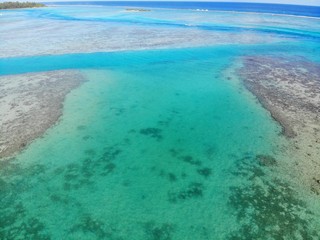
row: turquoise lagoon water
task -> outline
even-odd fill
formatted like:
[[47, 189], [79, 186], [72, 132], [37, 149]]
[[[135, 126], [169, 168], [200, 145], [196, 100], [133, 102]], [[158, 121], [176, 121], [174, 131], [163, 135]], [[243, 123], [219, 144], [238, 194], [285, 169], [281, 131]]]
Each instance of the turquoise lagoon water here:
[[255, 97], [248, 92], [235, 76], [228, 80], [224, 72], [239, 56], [255, 54], [294, 55], [302, 55], [314, 61], [320, 61], [314, 52], [319, 50], [319, 44], [309, 39], [306, 45], [296, 41], [291, 42], [248, 45], [240, 44], [194, 48], [54, 55], [0, 58], [1, 75], [68, 69], [79, 69], [88, 81], [68, 94], [64, 103], [63, 114], [59, 122], [16, 157], [0, 161], [0, 239], [213, 239], [319, 239], [319, 213], [308, 206], [308, 199], [302, 199], [284, 173], [279, 171], [276, 166], [265, 166], [258, 161], [261, 156], [272, 156], [278, 161], [288, 161], [281, 151], [287, 142], [281, 134], [281, 128], [261, 106]]
[[[44, 137], [37, 140], [22, 153], [10, 160], [2, 162], [1, 173], [2, 194], [1, 214], [2, 236], [24, 239], [28, 236], [43, 238], [50, 237], [54, 239], [204, 239], [250, 238], [270, 236], [314, 234], [305, 215], [303, 205], [295, 197], [294, 192], [269, 169], [258, 164], [257, 155], [269, 155], [277, 157], [284, 140], [279, 136], [281, 129], [258, 103], [256, 99], [245, 90], [239, 82], [225, 79], [222, 73], [233, 57], [240, 52], [235, 46], [215, 48], [151, 51], [81, 55], [85, 60], [81, 61], [80, 55], [50, 56], [5, 60], [1, 62], [4, 72], [16, 71], [26, 72], [23, 67], [13, 68], [14, 62], [32, 71], [43, 71], [73, 67], [81, 69], [88, 81], [68, 95], [64, 104], [63, 116], [57, 125], [48, 130]], [[263, 190], [272, 189], [275, 193], [266, 194]], [[86, 60], [92, 64], [84, 68]], [[274, 207], [268, 202], [276, 201]], [[256, 186], [255, 181], [264, 183]], [[44, 64], [33, 64], [38, 61]]]

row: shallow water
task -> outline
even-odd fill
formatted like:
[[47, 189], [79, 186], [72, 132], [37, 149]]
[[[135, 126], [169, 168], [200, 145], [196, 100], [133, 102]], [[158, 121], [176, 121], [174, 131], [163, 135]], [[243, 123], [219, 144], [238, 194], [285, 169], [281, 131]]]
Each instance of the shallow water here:
[[[2, 214], [3, 236], [27, 236], [31, 234], [50, 236], [56, 239], [66, 236], [70, 238], [98, 238], [163, 239], [200, 239], [227, 238], [239, 233], [246, 221], [250, 221], [262, 228], [264, 224], [272, 229], [277, 228], [274, 223], [252, 218], [261, 211], [271, 211], [275, 218], [280, 217], [279, 208], [284, 210], [286, 216], [300, 211], [300, 204], [293, 193], [280, 192], [292, 198], [293, 207], [288, 210], [282, 204], [287, 202], [286, 197], [276, 204], [274, 212], [267, 204], [280, 194], [267, 196], [251, 187], [253, 177], [265, 182], [263, 188], [283, 186], [274, 182], [274, 176], [268, 167], [259, 165], [259, 155], [277, 156], [284, 140], [279, 137], [281, 129], [251, 95], [244, 90], [240, 82], [225, 79], [222, 73], [236, 51], [229, 51], [211, 48], [206, 57], [203, 49], [118, 53], [120, 61], [112, 61], [112, 66], [82, 70], [89, 81], [69, 94], [64, 105], [63, 117], [56, 126], [51, 129], [15, 159], [2, 164], [2, 183], [4, 187], [1, 210]], [[45, 66], [60, 67], [56, 62], [66, 63], [65, 59], [72, 56], [38, 57], [39, 61], [47, 63], [42, 70], [48, 70]], [[86, 57], [100, 64], [106, 56], [102, 54], [92, 54]], [[304, 227], [308, 220], [289, 218], [289, 223]], [[11, 59], [5, 69], [11, 69], [10, 61], [27, 61], [31, 59]], [[297, 231], [291, 228], [283, 231], [290, 236]], [[253, 203], [253, 213], [244, 214], [240, 211], [248, 211]], [[265, 236], [263, 231], [251, 236]], [[247, 191], [245, 196], [241, 191]]]
[[1, 11], [0, 19], [2, 24], [0, 26], [1, 35], [0, 48], [0, 57], [26, 56], [56, 54], [93, 52], [164, 48], [178, 48], [232, 44], [257, 44], [277, 42], [291, 43], [300, 40], [317, 42], [320, 38], [320, 18], [298, 17], [280, 15], [232, 12], [221, 12], [217, 11], [201, 12], [190, 9], [153, 9], [149, 12], [127, 12], [125, 7], [115, 7], [107, 6], [103, 7], [86, 5], [88, 6], [59, 6], [36, 9]]
[[308, 208], [308, 199], [301, 199], [289, 181], [276, 168], [277, 162], [288, 160], [280, 151], [287, 143], [285, 138], [281, 136], [281, 128], [270, 115], [236, 78], [228, 79], [224, 72], [238, 56], [249, 54], [300, 55], [318, 60], [314, 53], [320, 46], [312, 40], [302, 48], [300, 42], [280, 43], [273, 42], [268, 45], [234, 45], [193, 48], [106, 53], [72, 54], [0, 59], [1, 75], [64, 69], [80, 69], [88, 81], [67, 95], [61, 120], [15, 158], [1, 161], [0, 172], [0, 238], [9, 239], [218, 239], [319, 239], [319, 213]]

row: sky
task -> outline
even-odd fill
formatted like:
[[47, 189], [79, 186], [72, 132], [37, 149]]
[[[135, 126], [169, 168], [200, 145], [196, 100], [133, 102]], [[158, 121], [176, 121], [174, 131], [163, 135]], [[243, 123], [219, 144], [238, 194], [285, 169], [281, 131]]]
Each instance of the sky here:
[[[316, 6], [320, 6], [320, 0], [215, 0], [173, 0], [176, 1], [189, 1], [198, 2], [196, 1], [202, 2], [206, 1], [211, 2], [243, 2], [262, 3], [272, 3], [287, 4], [306, 5]], [[67, 1], [91, 1], [89, 0], [29, 0], [28, 1], [39, 2], [48, 2]], [[124, 1], [153, 1], [151, 0], [121, 0]], [[18, 1], [16, 0], [0, 0], [0, 2], [11, 1]], [[158, 1], [169, 1], [167, 0], [155, 0]], [[28, 0], [18, 0], [19, 1], [26, 1]], [[104, 1], [109, 1], [107, 0], [101, 0]], [[96, 1], [100, 1], [98, 0], [93, 0]], [[113, 0], [111, 1], [115, 1], [117, 0]]]

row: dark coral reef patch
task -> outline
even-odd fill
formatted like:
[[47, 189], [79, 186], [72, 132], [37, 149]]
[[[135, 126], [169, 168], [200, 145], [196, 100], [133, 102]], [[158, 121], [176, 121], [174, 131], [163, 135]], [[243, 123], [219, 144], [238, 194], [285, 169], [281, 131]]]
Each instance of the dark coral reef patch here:
[[177, 192], [169, 192], [168, 195], [168, 201], [171, 203], [177, 203], [177, 202], [186, 200], [194, 198], [200, 198], [203, 196], [204, 192], [204, 187], [202, 183], [195, 182], [191, 182], [186, 188], [181, 190]]
[[63, 175], [63, 189], [67, 191], [75, 190], [92, 185], [95, 177], [105, 177], [112, 173], [116, 170], [116, 165], [115, 161], [118, 156], [122, 153], [122, 150], [115, 146], [106, 147], [101, 155], [95, 156], [97, 155], [95, 151], [91, 149], [85, 151], [89, 156], [76, 163], [71, 163], [63, 167], [60, 167], [54, 170], [55, 175]]
[[85, 237], [85, 239], [98, 239], [121, 240], [122, 238], [117, 236], [117, 232], [115, 228], [105, 223], [105, 222], [95, 218], [89, 215], [85, 215], [81, 217], [79, 222], [74, 225], [70, 230], [70, 233], [75, 234], [79, 234], [79, 238], [81, 235], [81, 238]]
[[235, 210], [237, 219], [241, 226], [239, 230], [234, 232], [230, 235], [230, 239], [319, 239], [320, 235], [313, 227], [311, 223], [313, 216], [306, 208], [304, 202], [298, 199], [295, 191], [286, 181], [272, 176], [270, 167], [275, 163], [273, 159], [260, 155], [265, 164], [255, 161], [254, 157], [245, 157], [239, 160], [239, 164], [237, 165], [237, 169], [234, 173], [235, 176], [240, 176], [248, 182], [246, 184], [234, 186], [230, 188], [231, 195], [229, 199], [229, 205]]
[[162, 140], [163, 136], [162, 135], [162, 130], [159, 128], [155, 128], [149, 127], [151, 128], [146, 128], [139, 130], [140, 134], [148, 136], [150, 136], [150, 137], [155, 139], [159, 141]]
[[203, 168], [197, 169], [197, 173], [202, 176], [206, 178], [207, 178], [212, 175], [212, 169], [207, 167]]
[[146, 237], [146, 239], [151, 240], [169, 240], [173, 239], [173, 235], [175, 230], [175, 226], [172, 224], [168, 223], [158, 224], [153, 221], [149, 221], [144, 224], [144, 230]]

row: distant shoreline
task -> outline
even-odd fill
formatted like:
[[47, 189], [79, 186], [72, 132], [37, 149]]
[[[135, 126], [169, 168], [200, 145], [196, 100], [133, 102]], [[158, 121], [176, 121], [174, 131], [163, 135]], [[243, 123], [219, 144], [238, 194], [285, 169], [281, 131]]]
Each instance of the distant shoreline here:
[[2, 2], [4, 3], [0, 3], [0, 10], [20, 9], [29, 8], [37, 8], [46, 7], [46, 5], [41, 3], [31, 2]]

